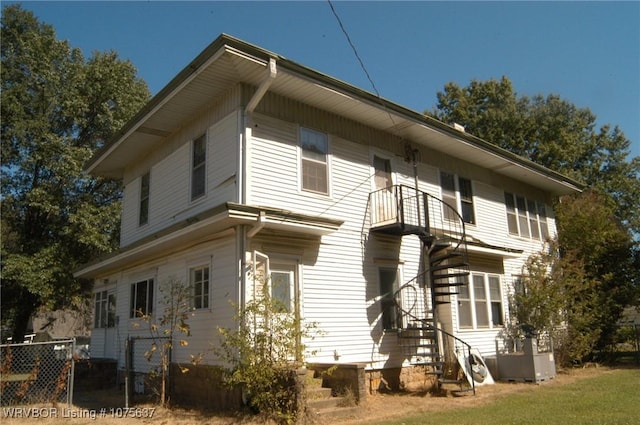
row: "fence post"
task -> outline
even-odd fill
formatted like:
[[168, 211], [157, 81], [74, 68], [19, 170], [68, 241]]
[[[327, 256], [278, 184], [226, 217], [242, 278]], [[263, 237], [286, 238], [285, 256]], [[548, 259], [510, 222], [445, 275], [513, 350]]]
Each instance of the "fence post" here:
[[134, 341], [132, 337], [128, 337], [125, 341], [125, 408], [129, 408], [132, 401], [133, 391], [133, 384], [132, 380], [133, 374], [132, 366], [133, 347]]
[[71, 367], [69, 372], [68, 383], [68, 405], [70, 409], [73, 402], [74, 385], [75, 373], [75, 364], [76, 342], [76, 338], [74, 337], [71, 342], [70, 345], [69, 361], [71, 361]]

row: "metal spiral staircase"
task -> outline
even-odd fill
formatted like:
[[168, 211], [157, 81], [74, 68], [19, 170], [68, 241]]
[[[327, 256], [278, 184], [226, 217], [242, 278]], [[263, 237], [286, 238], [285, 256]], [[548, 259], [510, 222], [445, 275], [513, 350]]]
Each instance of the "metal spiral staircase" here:
[[[458, 378], [457, 355], [462, 352], [465, 358], [470, 358], [470, 346], [444, 329], [438, 317], [438, 312], [449, 304], [451, 295], [457, 294], [460, 287], [468, 284], [469, 269], [464, 222], [454, 207], [429, 194], [404, 185], [398, 185], [372, 192], [369, 198], [368, 213], [371, 232], [402, 236], [417, 235], [422, 244], [422, 259], [418, 275], [398, 288], [393, 295], [396, 307], [398, 342], [411, 364], [427, 366], [430, 373], [438, 375], [440, 384], [452, 382], [461, 383]], [[448, 310], [449, 320], [452, 313]]]

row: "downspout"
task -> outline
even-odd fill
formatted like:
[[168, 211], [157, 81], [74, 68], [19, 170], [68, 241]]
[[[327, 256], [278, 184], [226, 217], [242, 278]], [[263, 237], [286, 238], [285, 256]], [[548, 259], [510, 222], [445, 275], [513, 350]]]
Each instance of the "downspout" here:
[[[255, 109], [268, 90], [277, 75], [276, 58], [270, 58], [266, 74], [260, 83], [256, 91], [242, 112], [239, 150], [238, 155], [238, 194], [237, 199], [240, 204], [247, 204], [247, 160], [249, 140], [251, 139], [251, 129], [249, 126], [249, 116]], [[240, 281], [238, 297], [241, 306], [244, 307], [246, 300], [246, 253], [249, 248], [248, 241], [251, 237], [258, 233], [264, 226], [264, 215], [262, 211], [256, 225], [247, 233], [245, 226], [238, 226], [238, 236], [236, 241]]]

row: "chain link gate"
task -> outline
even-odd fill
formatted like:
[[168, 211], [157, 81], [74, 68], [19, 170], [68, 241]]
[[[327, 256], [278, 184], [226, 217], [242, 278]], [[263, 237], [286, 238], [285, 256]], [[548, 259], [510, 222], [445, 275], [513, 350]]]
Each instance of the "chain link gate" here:
[[[167, 361], [170, 365], [171, 359], [171, 350], [170, 345], [166, 345], [169, 341], [169, 337], [130, 337], [126, 339], [125, 348], [125, 403], [127, 407], [132, 403], [136, 395], [141, 395], [158, 392], [158, 388], [155, 387], [151, 381], [155, 378], [156, 381], [161, 379], [162, 367], [162, 350], [167, 357]], [[169, 374], [165, 378], [169, 381]]]
[[6, 344], [0, 345], [0, 406], [15, 406], [45, 403], [66, 403], [71, 406], [73, 399], [73, 390], [75, 339], [57, 341], [15, 344]]

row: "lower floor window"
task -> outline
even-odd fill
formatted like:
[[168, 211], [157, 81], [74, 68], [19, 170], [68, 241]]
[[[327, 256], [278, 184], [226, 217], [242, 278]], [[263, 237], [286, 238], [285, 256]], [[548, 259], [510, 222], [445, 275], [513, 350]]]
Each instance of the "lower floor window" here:
[[193, 307], [196, 309], [204, 309], [209, 308], [209, 294], [210, 290], [209, 277], [209, 267], [208, 266], [191, 269], [190, 278], [191, 282], [190, 283], [193, 289]]
[[94, 325], [94, 328], [109, 328], [115, 326], [115, 294], [107, 292], [107, 290], [95, 293]]
[[458, 295], [458, 321], [460, 328], [490, 328], [504, 325], [504, 319], [501, 290], [501, 282], [499, 276], [490, 274], [473, 272], [471, 275], [471, 281], [466, 285], [461, 286]]
[[131, 318], [152, 314], [153, 310], [154, 279], [147, 279], [131, 284], [131, 292], [130, 315]]

